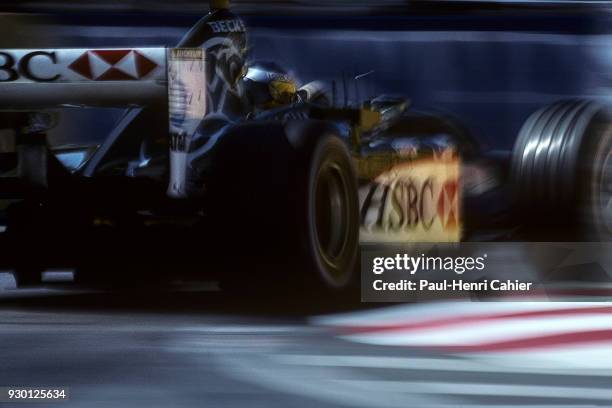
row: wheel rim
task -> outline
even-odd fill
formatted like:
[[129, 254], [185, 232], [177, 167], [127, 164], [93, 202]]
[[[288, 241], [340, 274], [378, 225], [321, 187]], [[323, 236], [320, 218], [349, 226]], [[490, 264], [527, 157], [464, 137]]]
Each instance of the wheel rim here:
[[345, 176], [339, 164], [329, 162], [320, 167], [315, 189], [314, 205], [314, 216], [315, 220], [317, 248], [320, 255], [327, 267], [325, 268], [335, 282], [339, 280], [347, 273], [342, 265], [350, 233], [350, 206], [349, 190]]

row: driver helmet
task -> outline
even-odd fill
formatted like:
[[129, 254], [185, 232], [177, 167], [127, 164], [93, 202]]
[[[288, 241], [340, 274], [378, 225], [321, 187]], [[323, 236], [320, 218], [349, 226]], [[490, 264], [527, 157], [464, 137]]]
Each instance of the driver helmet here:
[[271, 109], [289, 104], [297, 100], [297, 94], [298, 86], [296, 81], [289, 73], [274, 62], [258, 61], [249, 65], [243, 80], [246, 96], [251, 106], [256, 110], [266, 110]]

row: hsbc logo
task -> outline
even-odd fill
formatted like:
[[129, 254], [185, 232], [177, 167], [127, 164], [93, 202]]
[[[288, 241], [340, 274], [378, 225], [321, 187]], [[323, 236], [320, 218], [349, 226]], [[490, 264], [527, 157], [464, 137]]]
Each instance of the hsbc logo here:
[[55, 51], [38, 51], [30, 52], [18, 58], [11, 52], [0, 51], [0, 83], [17, 81], [22, 78], [36, 82], [53, 82], [58, 80], [61, 76], [55, 73], [43, 75], [34, 71], [33, 67], [38, 64], [49, 64], [53, 65], [57, 64], [57, 55]]
[[459, 205], [458, 202], [458, 183], [453, 180], [451, 181], [447, 181], [441, 188], [438, 200], [437, 209], [438, 216], [444, 228], [449, 229], [456, 228], [458, 224]]
[[452, 173], [453, 164], [444, 162], [434, 163], [424, 160], [421, 168], [414, 163], [383, 173], [366, 186], [360, 189], [361, 229], [370, 237], [383, 235], [396, 237], [400, 240], [409, 240], [411, 234], [417, 239], [459, 239], [461, 231], [460, 201], [461, 197], [457, 176]]
[[85, 80], [98, 81], [131, 81], [144, 79], [150, 76], [160, 68], [160, 64], [149, 57], [139, 50], [129, 49], [97, 50], [67, 50], [44, 50], [28, 51], [14, 50], [0, 51], [0, 83], [21, 81], [44, 82], [51, 82], [72, 81], [77, 76]]
[[93, 50], [85, 52], [67, 67], [80, 75], [88, 79], [98, 81], [111, 81], [138, 80], [145, 77], [157, 69], [159, 65], [138, 51], [134, 50]]

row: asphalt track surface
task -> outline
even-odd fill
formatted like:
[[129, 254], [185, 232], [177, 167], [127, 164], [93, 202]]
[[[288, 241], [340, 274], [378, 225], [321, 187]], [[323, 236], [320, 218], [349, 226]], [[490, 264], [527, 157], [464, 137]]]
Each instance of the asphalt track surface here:
[[53, 282], [44, 288], [16, 289], [10, 275], [0, 273], [0, 386], [70, 386], [70, 401], [5, 404], [1, 406], [134, 407], [320, 407], [539, 406], [612, 406], [612, 305], [608, 303], [471, 303], [441, 302], [413, 305], [367, 306], [352, 298], [283, 300], [232, 298], [208, 285], [186, 285], [163, 291], [104, 292], [78, 289]]

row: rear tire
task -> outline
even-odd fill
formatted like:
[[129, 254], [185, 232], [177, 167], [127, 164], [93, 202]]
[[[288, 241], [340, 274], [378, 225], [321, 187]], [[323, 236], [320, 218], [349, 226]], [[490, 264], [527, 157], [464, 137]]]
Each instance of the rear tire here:
[[13, 274], [16, 282], [16, 286], [19, 288], [37, 286], [42, 284], [42, 275], [43, 269], [33, 266], [21, 266], [13, 272]]
[[14, 267], [13, 275], [15, 279], [17, 287], [24, 287], [40, 285], [42, 282], [42, 272], [46, 269], [44, 265], [45, 253], [45, 241], [47, 236], [45, 233], [45, 217], [40, 215], [40, 208], [37, 203], [17, 202], [8, 207], [8, 214], [6, 235], [11, 246], [12, 263]]
[[[224, 253], [219, 279], [222, 289], [240, 293], [265, 294], [272, 293], [277, 296], [326, 291], [337, 291], [350, 288], [356, 280], [355, 268], [359, 253], [359, 229], [357, 181], [350, 154], [341, 139], [332, 132], [301, 125], [295, 133], [299, 135], [291, 151], [276, 152], [273, 148], [268, 149], [277, 157], [259, 157], [269, 168], [271, 164], [274, 170], [251, 167], [250, 176], [260, 184], [232, 185], [233, 192], [224, 191], [225, 208], [217, 207], [231, 216], [216, 216], [224, 222], [218, 226], [224, 247], [217, 252]], [[234, 231], [244, 232], [239, 236], [245, 244], [240, 258], [226, 248], [235, 248], [236, 236]], [[234, 224], [236, 214], [244, 215], [239, 220], [249, 220], [249, 224]], [[257, 195], [248, 191], [253, 188], [258, 189]]]
[[337, 136], [325, 135], [318, 142], [313, 151], [305, 185], [307, 188], [304, 195], [306, 228], [304, 237], [306, 248], [303, 256], [304, 264], [308, 267], [302, 271], [307, 274], [314, 274], [311, 278], [315, 286], [334, 290], [347, 288], [355, 279], [355, 267], [359, 253], [359, 226], [357, 188], [355, 172], [347, 148]]

